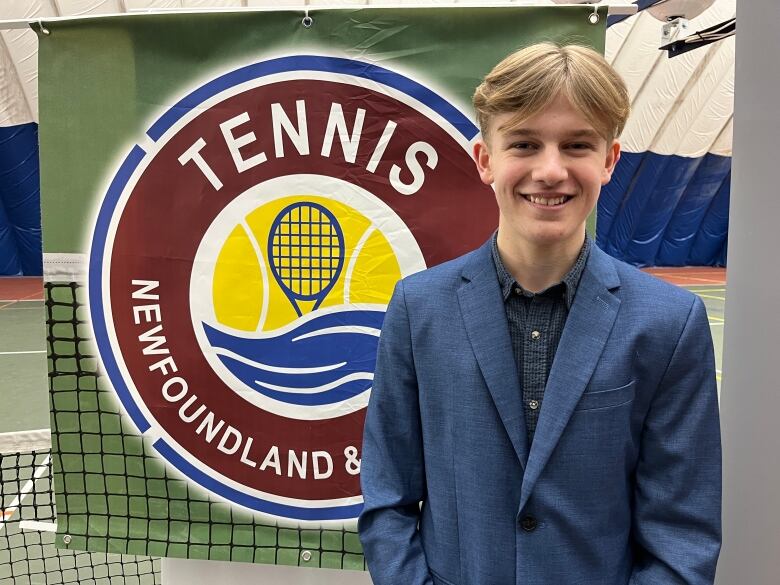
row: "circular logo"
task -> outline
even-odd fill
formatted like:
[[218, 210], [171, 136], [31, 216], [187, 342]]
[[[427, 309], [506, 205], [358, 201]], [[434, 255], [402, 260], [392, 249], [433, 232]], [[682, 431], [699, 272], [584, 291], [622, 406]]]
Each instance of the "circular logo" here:
[[457, 256], [481, 244], [495, 227], [497, 214], [493, 192], [480, 182], [469, 153], [478, 130], [462, 113], [423, 84], [389, 70], [354, 60], [316, 56], [292, 56], [263, 61], [214, 77], [162, 114], [117, 169], [98, 213], [90, 257], [89, 288], [91, 318], [103, 366], [126, 412], [163, 458], [189, 480], [228, 501], [285, 522], [301, 525], [354, 522], [362, 507], [359, 478], [362, 431], [382, 322], [396, 282], [405, 276]]

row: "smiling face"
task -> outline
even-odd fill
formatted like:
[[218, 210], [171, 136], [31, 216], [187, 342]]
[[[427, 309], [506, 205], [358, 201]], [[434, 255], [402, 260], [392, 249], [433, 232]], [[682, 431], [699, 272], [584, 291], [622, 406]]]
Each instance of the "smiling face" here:
[[515, 114], [509, 112], [495, 115], [490, 121], [487, 139], [479, 141], [474, 148], [475, 159], [482, 181], [494, 187], [500, 212], [499, 227], [499, 242], [531, 253], [542, 248], [553, 248], [576, 253], [584, 239], [586, 219], [596, 204], [602, 186], [608, 183], [619, 157], [620, 147], [617, 140], [606, 141], [564, 95], [560, 95], [546, 107], [517, 126], [507, 127]]

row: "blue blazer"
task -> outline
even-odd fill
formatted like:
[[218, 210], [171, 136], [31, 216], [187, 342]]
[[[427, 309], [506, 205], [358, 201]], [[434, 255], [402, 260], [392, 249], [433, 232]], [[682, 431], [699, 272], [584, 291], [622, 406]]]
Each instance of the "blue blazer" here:
[[657, 280], [593, 247], [571, 308], [550, 374], [535, 436], [529, 448], [518, 379], [503, 301], [488, 243], [472, 253], [402, 280], [395, 289], [381, 333], [375, 378], [365, 425], [361, 478], [365, 505], [358, 528], [374, 585], [711, 585], [721, 542], [721, 453], [713, 349], [705, 308], [697, 296]]

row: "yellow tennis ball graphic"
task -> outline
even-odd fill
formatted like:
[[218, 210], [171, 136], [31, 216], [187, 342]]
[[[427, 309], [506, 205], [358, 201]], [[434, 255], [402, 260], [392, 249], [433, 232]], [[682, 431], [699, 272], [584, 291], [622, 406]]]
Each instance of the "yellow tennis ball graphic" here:
[[[233, 229], [221, 247], [214, 269], [212, 298], [215, 315], [219, 324], [241, 331], [270, 331], [286, 325], [299, 317], [296, 307], [305, 315], [315, 309], [351, 304], [388, 304], [395, 283], [401, 278], [401, 271], [392, 247], [383, 233], [364, 215], [345, 203], [314, 195], [296, 195], [273, 200], [251, 211]], [[314, 253], [317, 242], [328, 241], [324, 231], [332, 229], [327, 221], [311, 221], [308, 208], [323, 207], [334, 219], [340, 230], [343, 246], [341, 269], [326, 296], [319, 301], [303, 300], [293, 302], [272, 273], [268, 248], [269, 236], [273, 230], [279, 244], [276, 253], [286, 258], [292, 248], [300, 254], [283, 275], [300, 283], [299, 291], [303, 296], [321, 290], [321, 283], [334, 275], [333, 260]], [[285, 214], [285, 209], [301, 207], [303, 211]], [[281, 227], [273, 223], [281, 215], [285, 217]], [[302, 230], [295, 220], [301, 221], [307, 226]]]

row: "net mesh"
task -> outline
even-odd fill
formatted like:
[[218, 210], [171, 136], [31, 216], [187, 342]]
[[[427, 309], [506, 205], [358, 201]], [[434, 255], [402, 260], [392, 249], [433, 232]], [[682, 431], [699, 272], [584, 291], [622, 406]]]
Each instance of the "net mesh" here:
[[[0, 584], [7, 585], [57, 584], [108, 585], [155, 585], [160, 583], [159, 559], [126, 555], [60, 550], [55, 547], [53, 528], [56, 521], [51, 475], [51, 450], [42, 448], [26, 450], [23, 446], [26, 433], [17, 433], [13, 436], [5, 435], [0, 443], [0, 498], [3, 520], [0, 524]], [[7, 449], [10, 443], [14, 450]]]
[[165, 556], [366, 570], [357, 532], [353, 530], [313, 530], [281, 527], [221, 501], [169, 471], [148, 442], [138, 435], [129, 419], [123, 415], [105, 376], [99, 370], [84, 303], [85, 287], [78, 283], [46, 283], [46, 312], [52, 416], [53, 465], [57, 475], [56, 506], [60, 515], [58, 540], [68, 533], [70, 548], [138, 555]]

